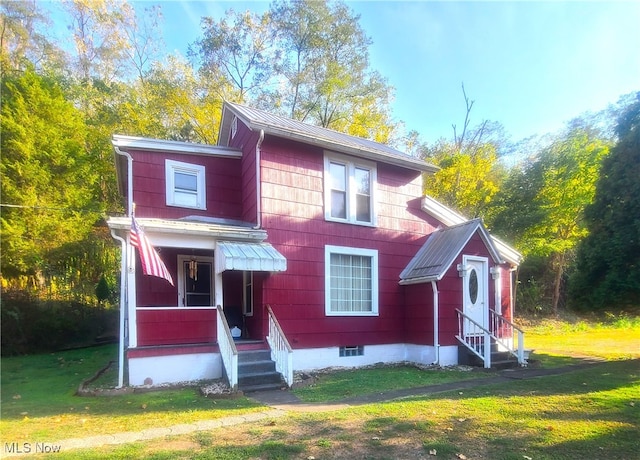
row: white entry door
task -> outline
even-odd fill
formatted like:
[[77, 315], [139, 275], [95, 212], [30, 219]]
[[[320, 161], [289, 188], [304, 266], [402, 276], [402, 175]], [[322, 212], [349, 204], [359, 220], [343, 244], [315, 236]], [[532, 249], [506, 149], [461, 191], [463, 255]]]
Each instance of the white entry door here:
[[[463, 263], [465, 270], [462, 280], [463, 284], [463, 313], [468, 317], [480, 325], [486, 328], [488, 324], [488, 259], [483, 257], [463, 255]], [[472, 335], [477, 335], [482, 332], [474, 325], [468, 321], [464, 321], [464, 331], [465, 336]]]

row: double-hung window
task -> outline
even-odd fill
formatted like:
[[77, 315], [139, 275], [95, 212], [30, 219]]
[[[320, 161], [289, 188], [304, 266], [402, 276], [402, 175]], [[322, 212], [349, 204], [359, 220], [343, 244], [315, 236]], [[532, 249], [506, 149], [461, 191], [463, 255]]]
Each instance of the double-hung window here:
[[166, 159], [165, 164], [166, 190], [166, 205], [173, 206], [200, 209], [206, 209], [205, 166], [180, 162]]
[[377, 177], [375, 164], [369, 162], [351, 159], [340, 155], [328, 154], [325, 158], [325, 218], [328, 220], [366, 225], [375, 225], [376, 220], [374, 195]]
[[325, 249], [325, 311], [327, 316], [378, 316], [378, 250], [344, 247], [327, 245]]

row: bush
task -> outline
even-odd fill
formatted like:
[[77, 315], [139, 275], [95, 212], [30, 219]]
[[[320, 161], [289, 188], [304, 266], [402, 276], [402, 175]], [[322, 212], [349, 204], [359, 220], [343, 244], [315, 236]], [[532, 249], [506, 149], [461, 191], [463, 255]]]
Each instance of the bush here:
[[64, 349], [91, 345], [95, 344], [98, 337], [106, 335], [118, 335], [118, 308], [101, 308], [73, 301], [39, 300], [31, 298], [19, 293], [4, 293], [0, 303], [1, 320], [1, 355], [6, 356], [58, 351]]

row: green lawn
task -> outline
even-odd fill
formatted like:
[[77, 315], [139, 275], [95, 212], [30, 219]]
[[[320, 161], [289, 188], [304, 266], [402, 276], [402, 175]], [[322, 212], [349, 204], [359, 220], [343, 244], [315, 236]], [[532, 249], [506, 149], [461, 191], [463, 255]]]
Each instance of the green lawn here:
[[[640, 321], [634, 319], [608, 322], [540, 322], [527, 324], [527, 348], [532, 348], [544, 367], [576, 363], [576, 356], [595, 356], [604, 359], [601, 364], [562, 375], [481, 386], [474, 389], [375, 404], [322, 413], [292, 413], [280, 418], [186, 435], [89, 451], [71, 451], [58, 456], [62, 458], [204, 458], [228, 459], [367, 458], [460, 458], [459, 453], [470, 459], [565, 459], [584, 458], [621, 459], [637, 458], [637, 440], [640, 435], [640, 363], [639, 359]], [[61, 439], [169, 426], [266, 409], [249, 399], [213, 400], [200, 397], [194, 388], [110, 397], [74, 397], [78, 384], [117, 356], [116, 347], [106, 346], [60, 353], [2, 359], [1, 389], [2, 399], [0, 430], [3, 442], [53, 442]], [[333, 401], [356, 395], [483, 376], [475, 372], [421, 370], [404, 366], [337, 372], [323, 375], [312, 386], [295, 390], [305, 401]], [[102, 379], [102, 385], [115, 380], [114, 370]]]
[[[1, 390], [2, 398], [0, 429], [3, 440], [9, 439], [14, 442], [33, 442], [129, 431], [241, 414], [263, 409], [261, 406], [245, 398], [226, 400], [212, 400], [200, 396], [195, 388], [188, 388], [118, 396], [82, 397], [74, 395], [80, 383], [93, 375], [110, 361], [117, 359], [117, 346], [102, 346], [92, 348], [48, 354], [20, 357], [2, 358]], [[115, 370], [111, 372], [112, 384], [116, 382]]]

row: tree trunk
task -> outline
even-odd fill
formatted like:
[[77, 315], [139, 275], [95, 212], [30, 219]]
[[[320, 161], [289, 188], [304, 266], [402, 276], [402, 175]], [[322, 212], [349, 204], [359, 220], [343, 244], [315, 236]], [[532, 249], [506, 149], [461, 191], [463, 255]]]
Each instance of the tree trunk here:
[[563, 252], [556, 256], [556, 274], [554, 284], [554, 289], [552, 299], [552, 307], [554, 316], [558, 316], [558, 307], [560, 295], [562, 280], [564, 272], [565, 264], [565, 253]]

